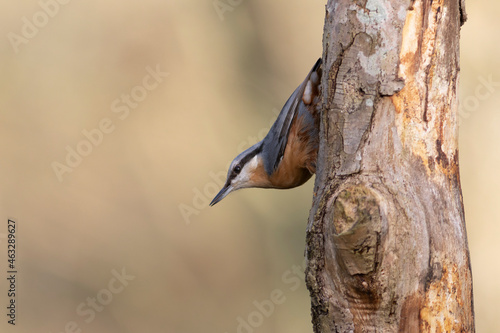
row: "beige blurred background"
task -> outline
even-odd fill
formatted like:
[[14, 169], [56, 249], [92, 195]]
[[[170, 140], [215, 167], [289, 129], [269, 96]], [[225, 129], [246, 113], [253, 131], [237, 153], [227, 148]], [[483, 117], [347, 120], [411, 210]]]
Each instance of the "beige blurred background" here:
[[[250, 332], [242, 321], [253, 323], [255, 332], [311, 332], [309, 296], [299, 270], [303, 257], [306, 222], [310, 206], [313, 181], [291, 191], [247, 190], [232, 195], [211, 209], [206, 207], [233, 157], [264, 134], [284, 102], [320, 54], [325, 1], [240, 1], [219, 16], [212, 1], [161, 0], [129, 1], [67, 1], [58, 7], [46, 6], [52, 17], [41, 13], [43, 0], [0, 3], [1, 65], [0, 88], [0, 194], [0, 272], [1, 332], [222, 332]], [[498, 209], [500, 120], [500, 85], [484, 87], [484, 80], [500, 81], [500, 47], [495, 37], [500, 27], [498, 1], [467, 1], [469, 21], [462, 29], [461, 87], [462, 109], [460, 135], [460, 164], [474, 279], [477, 332], [500, 332], [498, 320], [500, 229]], [[6, 323], [6, 218], [14, 217], [18, 224], [18, 275], [17, 324], [15, 329]], [[53, 163], [66, 164], [68, 149], [79, 149], [87, 155], [57, 175]], [[94, 133], [97, 144], [86, 147], [84, 131]], [[132, 92], [138, 103], [120, 100]], [[23, 17], [41, 27], [30, 30]], [[20, 37], [24, 31], [31, 38], [15, 39], [13, 33]], [[100, 139], [95, 129], [108, 131]], [[125, 273], [124, 283], [114, 277]], [[158, 72], [155, 80], [150, 71]]]

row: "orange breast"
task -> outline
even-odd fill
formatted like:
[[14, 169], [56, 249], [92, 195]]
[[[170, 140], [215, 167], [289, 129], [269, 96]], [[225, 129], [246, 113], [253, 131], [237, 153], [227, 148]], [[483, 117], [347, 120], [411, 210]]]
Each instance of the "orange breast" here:
[[309, 124], [304, 120], [303, 116], [298, 116], [294, 121], [290, 129], [287, 145], [282, 159], [277, 170], [272, 174], [269, 180], [273, 187], [285, 189], [299, 186], [306, 182], [315, 173], [318, 142], [318, 138], [310, 138], [309, 133], [313, 129], [309, 127], [315, 124]]

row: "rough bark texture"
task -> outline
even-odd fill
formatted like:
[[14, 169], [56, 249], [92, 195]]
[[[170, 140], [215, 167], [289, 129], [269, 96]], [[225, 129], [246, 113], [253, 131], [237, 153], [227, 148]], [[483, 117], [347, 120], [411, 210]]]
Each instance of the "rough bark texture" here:
[[307, 231], [307, 258], [306, 281], [311, 294], [314, 332], [474, 332], [474, 322], [471, 273], [459, 176], [457, 137], [457, 94], [459, 67], [459, 29], [465, 19], [464, 0], [329, 0], [326, 9], [323, 60], [321, 137], [314, 200]]

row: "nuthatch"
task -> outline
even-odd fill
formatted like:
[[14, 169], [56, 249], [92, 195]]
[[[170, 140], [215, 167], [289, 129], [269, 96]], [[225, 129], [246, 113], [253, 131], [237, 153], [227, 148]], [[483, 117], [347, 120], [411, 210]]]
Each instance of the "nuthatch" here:
[[296, 187], [305, 183], [316, 172], [316, 161], [319, 141], [318, 137], [319, 125], [319, 112], [316, 108], [317, 100], [321, 78], [321, 65], [323, 61], [319, 58], [305, 79], [289, 98], [265, 138], [238, 155], [232, 162], [229, 168], [226, 183], [209, 205], [212, 206], [219, 202], [230, 193], [239, 189], [252, 187], [257, 188], [267, 188], [286, 189]]

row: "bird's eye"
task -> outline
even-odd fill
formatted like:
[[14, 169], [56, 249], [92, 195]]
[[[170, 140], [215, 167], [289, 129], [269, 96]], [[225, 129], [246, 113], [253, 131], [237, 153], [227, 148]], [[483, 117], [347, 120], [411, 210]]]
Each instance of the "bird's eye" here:
[[236, 174], [239, 174], [241, 170], [241, 166], [240, 165], [236, 165], [238, 166], [235, 166], [234, 171]]

